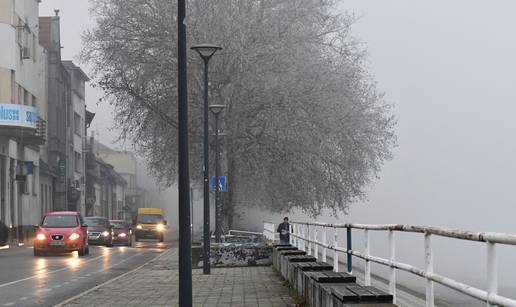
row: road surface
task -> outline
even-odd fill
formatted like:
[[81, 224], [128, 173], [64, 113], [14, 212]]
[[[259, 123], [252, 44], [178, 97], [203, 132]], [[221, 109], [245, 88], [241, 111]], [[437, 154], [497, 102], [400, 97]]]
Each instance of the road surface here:
[[90, 255], [78, 258], [77, 253], [42, 257], [34, 257], [32, 247], [23, 247], [4, 250], [0, 250], [0, 307], [7, 306], [52, 306], [104, 282], [136, 268], [154, 258], [174, 244], [170, 242], [161, 243], [154, 241], [135, 242], [132, 247], [125, 247], [117, 246], [110, 248], [99, 246], [90, 246]]

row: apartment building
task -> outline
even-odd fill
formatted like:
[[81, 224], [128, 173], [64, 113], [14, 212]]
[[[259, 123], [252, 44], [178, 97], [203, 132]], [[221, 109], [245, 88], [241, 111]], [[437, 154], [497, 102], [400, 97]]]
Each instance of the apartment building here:
[[39, 45], [39, 1], [35, 0], [16, 1], [8, 0], [0, 0], [0, 45], [3, 49], [0, 53], [0, 220], [11, 228], [11, 236], [21, 240], [32, 232], [32, 225], [39, 223], [42, 211], [41, 204], [47, 201], [48, 194], [42, 193], [43, 188], [40, 184], [40, 161], [46, 162], [48, 158], [45, 154], [41, 154], [40, 147], [45, 144], [47, 112], [46, 87], [47, 59], [45, 50]]

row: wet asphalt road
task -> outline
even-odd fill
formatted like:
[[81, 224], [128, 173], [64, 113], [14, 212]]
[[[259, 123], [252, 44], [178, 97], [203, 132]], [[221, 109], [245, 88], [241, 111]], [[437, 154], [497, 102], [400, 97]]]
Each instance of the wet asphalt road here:
[[5, 250], [0, 250], [0, 307], [7, 306], [52, 306], [78, 294], [138, 267], [152, 259], [167, 249], [173, 247], [173, 243], [169, 242], [160, 243], [151, 240], [142, 242], [134, 242], [132, 247], [117, 246], [110, 248], [99, 246], [90, 246], [90, 255], [78, 258], [77, 253], [42, 257], [34, 257], [32, 247], [22, 247]]

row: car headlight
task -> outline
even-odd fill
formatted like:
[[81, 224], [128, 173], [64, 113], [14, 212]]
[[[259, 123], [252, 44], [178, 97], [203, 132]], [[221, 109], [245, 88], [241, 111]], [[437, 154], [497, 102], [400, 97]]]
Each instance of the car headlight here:
[[129, 234], [132, 235], [132, 230], [129, 230]]
[[44, 234], [40, 233], [38, 235], [37, 233], [36, 239], [40, 241], [46, 240], [46, 238]]
[[137, 229], [143, 229], [142, 225], [137, 225]]
[[72, 233], [69, 237], [70, 240], [76, 240], [80, 238], [80, 235], [77, 233]]
[[102, 231], [102, 235], [105, 237], [109, 236], [109, 232], [108, 231], [104, 231], [103, 233]]
[[157, 230], [159, 231], [163, 231], [165, 228], [163, 224], [158, 224], [156, 227]]
[[126, 234], [125, 233], [121, 233], [117, 235], [120, 237], [126, 237]]

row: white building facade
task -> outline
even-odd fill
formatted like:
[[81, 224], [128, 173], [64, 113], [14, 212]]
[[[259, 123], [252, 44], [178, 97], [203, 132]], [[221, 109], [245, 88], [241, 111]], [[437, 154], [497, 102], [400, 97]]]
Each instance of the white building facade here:
[[0, 0], [0, 45], [3, 49], [0, 53], [0, 220], [12, 229], [11, 238], [21, 241], [32, 233], [32, 225], [39, 223], [42, 213], [39, 174], [40, 159], [46, 160], [46, 155], [40, 155], [40, 147], [45, 144], [46, 136], [46, 120], [47, 116], [46, 103], [46, 54], [43, 48], [39, 45], [38, 26], [39, 1], [35, 0], [14, 1], [10, 0]]

